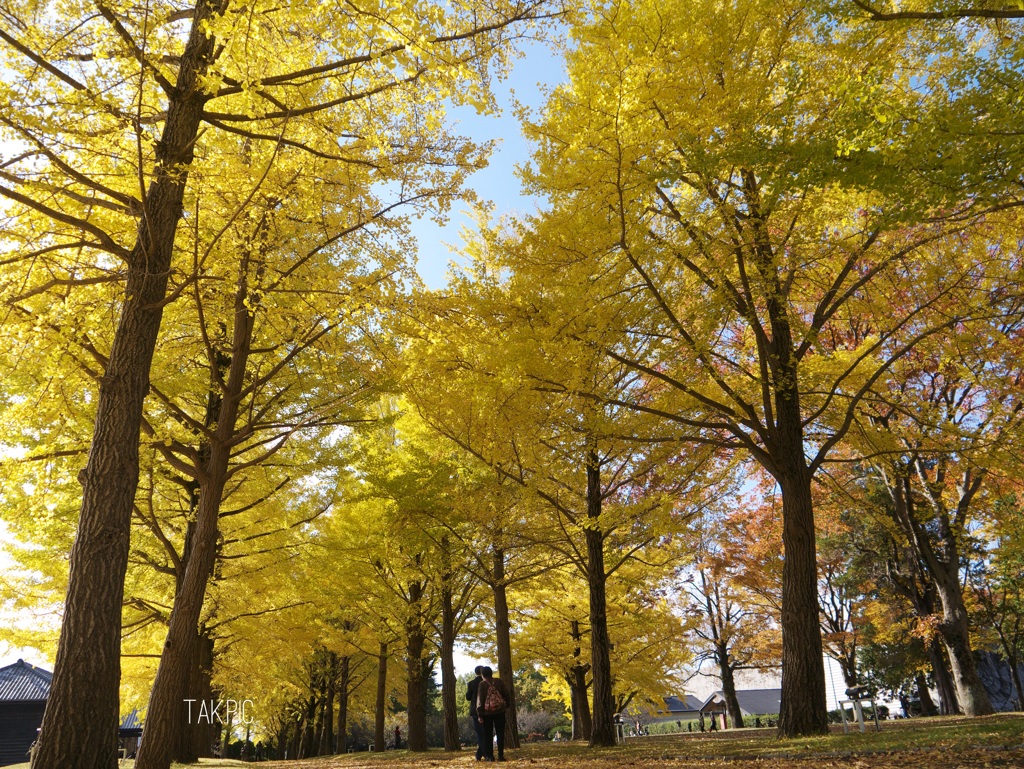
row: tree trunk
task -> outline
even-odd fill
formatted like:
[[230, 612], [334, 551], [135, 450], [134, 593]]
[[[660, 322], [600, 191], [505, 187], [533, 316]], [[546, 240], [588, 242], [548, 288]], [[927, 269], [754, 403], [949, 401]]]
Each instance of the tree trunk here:
[[592, 732], [592, 723], [587, 689], [585, 668], [578, 666], [573, 668], [567, 680], [570, 687], [572, 715], [571, 728], [571, 739], [575, 741], [590, 741]]
[[978, 674], [969, 637], [967, 614], [960, 585], [955, 576], [945, 579], [934, 574], [939, 597], [943, 610], [943, 619], [939, 624], [939, 630], [946, 648], [959, 704], [966, 716], [988, 715], [994, 713], [994, 708]]
[[228, 712], [227, 721], [222, 732], [221, 743], [221, 753], [222, 757], [227, 757], [232, 735], [231, 733], [232, 729], [233, 714]]
[[588, 523], [585, 533], [587, 548], [587, 574], [589, 590], [589, 617], [591, 628], [591, 655], [593, 698], [593, 724], [589, 745], [593, 747], [610, 747], [616, 744], [610, 652], [611, 644], [608, 632], [606, 600], [606, 579], [604, 563], [604, 537], [600, 522], [602, 503], [598, 458], [595, 451], [591, 451], [588, 456], [587, 475], [587, 511]]
[[922, 716], [927, 717], [932, 717], [939, 714], [932, 700], [928, 689], [927, 682], [923, 673], [918, 672], [915, 677], [915, 681], [918, 692], [918, 697], [921, 704]]
[[334, 652], [329, 652], [324, 702], [323, 707], [323, 725], [319, 743], [318, 756], [334, 755], [334, 702], [336, 693], [337, 673], [337, 658]]
[[734, 728], [744, 728], [742, 711], [737, 698], [733, 671], [727, 645], [723, 643], [719, 643], [716, 648], [716, 657], [718, 662], [727, 712]]
[[[590, 740], [592, 731], [592, 723], [588, 696], [587, 691], [586, 675], [589, 670], [589, 665], [577, 663], [571, 668], [567, 681], [570, 687], [572, 715], [572, 740]], [[574, 643], [573, 657], [578, 660], [582, 653], [581, 643], [582, 637], [578, 621], [572, 620], [570, 628], [570, 633]]]
[[1008, 659], [1015, 690], [1017, 694], [1017, 711], [1024, 711], [1024, 686], [1022, 686], [1022, 680], [1019, 671], [1019, 667], [1016, 655]]
[[[303, 727], [304, 719], [300, 713], [295, 723], [291, 740], [289, 745], [287, 757], [292, 760], [298, 759], [300, 754], [301, 737], [303, 732]], [[222, 756], [227, 755], [222, 750]]]
[[[208, 756], [211, 751], [212, 739], [207, 739], [205, 748], [200, 745], [205, 737], [209, 738], [214, 726], [212, 719], [189, 718], [190, 710], [183, 714], [180, 709], [172, 709], [169, 728], [178, 733], [172, 752], [172, 759], [181, 763], [195, 763], [200, 755]], [[185, 686], [184, 697], [199, 702], [212, 700], [210, 682], [212, 667], [212, 641], [204, 629], [198, 632], [194, 644], [195, 654], [187, 657], [187, 664], [190, 668]], [[196, 545], [202, 484], [194, 477], [188, 484], [190, 497], [189, 516], [180, 559], [175, 569], [175, 597], [182, 592], [189, 563]], [[203, 422], [205, 430], [214, 431], [220, 418], [223, 398], [219, 388], [211, 385], [207, 398], [206, 411]], [[197, 455], [202, 466], [209, 466], [211, 442], [203, 439], [197, 449]], [[218, 351], [216, 359], [220, 375], [224, 374], [231, 360], [227, 355]]]
[[198, 650], [198, 626], [208, 579], [215, 565], [219, 507], [226, 475], [229, 450], [225, 445], [211, 450], [210, 478], [220, 481], [203, 485], [197, 516], [196, 541], [187, 563], [181, 588], [175, 596], [168, 632], [150, 699], [146, 720], [146, 739], [141, 743], [136, 762], [137, 769], [169, 769], [176, 736], [181, 732], [180, 724], [187, 716], [186, 689]]
[[178, 747], [173, 758], [175, 762], [184, 764], [197, 763], [199, 758], [211, 758], [213, 745], [216, 737], [214, 723], [205, 721], [200, 722], [196, 716], [196, 707], [199, 702], [215, 700], [211, 682], [214, 642], [207, 629], [203, 628], [195, 642], [196, 655], [192, 662], [189, 682], [186, 694], [187, 698], [194, 700], [191, 719], [184, 719], [179, 734]]
[[849, 689], [853, 689], [859, 685], [859, 681], [855, 655], [843, 657], [836, 660], [840, 665], [845, 685]]
[[408, 734], [408, 750], [415, 752], [427, 751], [426, 724], [426, 700], [427, 686], [424, 653], [426, 639], [424, 633], [422, 611], [423, 583], [416, 581], [409, 584], [409, 614], [406, 624], [407, 700]]
[[828, 723], [818, 590], [815, 523], [811, 487], [812, 475], [806, 459], [801, 407], [798, 364], [788, 309], [788, 286], [784, 284], [766, 221], [761, 211], [761, 200], [757, 177], [747, 168], [741, 171], [745, 200], [751, 211], [750, 226], [753, 237], [750, 246], [751, 260], [768, 290], [765, 307], [772, 334], [765, 347], [759, 344], [759, 353], [770, 374], [770, 382], [766, 382], [774, 409], [774, 425], [768, 424], [766, 448], [772, 472], [781, 489], [783, 526], [783, 562], [781, 619], [782, 641], [782, 688], [778, 731], [780, 738], [828, 733]]
[[191, 712], [186, 714], [185, 718], [178, 718], [175, 727], [176, 732], [171, 751], [172, 761], [185, 764], [197, 763], [199, 757], [197, 733], [201, 727], [206, 727], [206, 723], [200, 724], [196, 716], [196, 706], [199, 702], [210, 699], [203, 690], [201, 663], [200, 657], [204, 653], [200, 646], [203, 637], [198, 634], [193, 644], [196, 653], [191, 657], [189, 670], [184, 695], [187, 700], [191, 700]]
[[117, 765], [117, 731], [119, 720], [121, 617], [133, 506], [139, 474], [138, 451], [143, 402], [149, 388], [149, 373], [160, 327], [177, 226], [203, 108], [208, 96], [199, 82], [213, 55], [215, 40], [206, 34], [204, 21], [221, 8], [219, 0], [198, 0], [188, 41], [181, 56], [174, 93], [169, 98], [166, 121], [156, 151], [153, 179], [146, 196], [135, 243], [128, 257], [125, 298], [99, 391], [93, 437], [85, 469], [79, 475], [84, 490], [77, 533], [71, 552], [69, 579], [60, 638], [46, 710], [32, 763], [37, 769], [72, 767], [79, 769], [114, 769]]
[[303, 759], [313, 756], [315, 723], [317, 709], [317, 700], [315, 694], [311, 694], [308, 701], [304, 721], [304, 727], [298, 754], [298, 758]]
[[935, 681], [939, 699], [939, 712], [943, 715], [953, 715], [958, 714], [960, 710], [956, 695], [956, 690], [945, 659], [941, 644], [937, 636], [933, 636], [928, 643], [927, 650], [933, 671], [933, 677]]
[[347, 716], [350, 682], [350, 656], [346, 655], [340, 658], [340, 665], [338, 691], [337, 743], [337, 753], [342, 754], [347, 753]]
[[[798, 454], [790, 463], [790, 472], [781, 473], [779, 480], [783, 501], [783, 542], [784, 550], [782, 604], [782, 680], [781, 707], [778, 730], [781, 737], [792, 737], [828, 733], [824, 667], [819, 618], [814, 514], [809, 476], [803, 456], [802, 441], [794, 441], [790, 450]], [[795, 430], [799, 434], [799, 412], [797, 408]], [[777, 404], [781, 411], [784, 407], [780, 398]], [[784, 420], [780, 412], [779, 423]]]
[[287, 757], [288, 729], [288, 722], [283, 720], [282, 721], [276, 736], [277, 744], [276, 743], [275, 757], [279, 760], [283, 760]]
[[442, 577], [441, 594], [442, 601], [441, 656], [444, 747], [445, 751], [461, 751], [461, 743], [459, 735], [456, 688], [457, 684], [454, 662], [455, 624], [452, 590], [452, 576], [449, 568]]
[[[237, 417], [245, 385], [254, 324], [248, 277], [249, 256], [245, 255], [240, 262], [238, 282], [235, 289], [231, 355], [227, 358], [218, 357], [217, 366], [226, 365], [228, 370], [222, 394], [218, 391], [220, 376], [211, 371], [211, 394], [208, 400], [206, 422], [217, 421], [214, 436], [199, 452], [201, 467], [196, 468], [200, 486], [192, 544], [171, 612], [168, 631], [150, 698], [146, 720], [146, 739], [141, 743], [135, 769], [169, 769], [176, 737], [187, 714], [185, 700], [190, 674], [197, 653], [198, 627], [208, 582], [213, 572], [218, 548], [220, 510], [230, 465], [232, 442], [236, 436]], [[311, 745], [307, 748], [315, 754], [317, 745]]]
[[326, 717], [326, 712], [324, 706], [324, 690], [321, 688], [317, 707], [314, 732], [310, 751], [307, 757], [316, 757], [320, 755], [320, 750], [324, 729], [324, 724]]
[[506, 713], [506, 731], [505, 744], [507, 748], [520, 748], [514, 680], [514, 671], [511, 647], [511, 628], [507, 598], [507, 588], [505, 578], [505, 550], [495, 546], [493, 553], [493, 563], [492, 586], [496, 625], [496, 640], [499, 677], [506, 683], [510, 696], [509, 708]]
[[385, 711], [387, 688], [387, 676], [388, 644], [383, 642], [379, 646], [375, 717], [375, 752], [381, 752], [385, 751]]
[[[915, 499], [910, 486], [910, 468], [900, 465], [886, 482], [893, 501], [893, 515], [896, 522], [902, 528], [927, 579], [935, 590], [943, 615], [938, 627], [948, 658], [959, 705], [965, 714], [971, 716], [991, 714], [994, 710], [978, 675], [969, 639], [968, 622], [959, 575], [960, 569], [959, 545], [940, 495], [933, 494], [925, 483], [926, 493], [931, 503], [930, 525], [925, 525], [916, 510]], [[912, 464], [922, 475], [921, 462], [915, 458]]]

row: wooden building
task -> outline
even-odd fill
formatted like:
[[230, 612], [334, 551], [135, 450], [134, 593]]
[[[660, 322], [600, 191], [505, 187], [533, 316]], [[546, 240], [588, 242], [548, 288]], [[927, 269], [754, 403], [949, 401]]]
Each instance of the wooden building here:
[[683, 722], [698, 719], [703, 703], [692, 694], [684, 694], [682, 698], [672, 695], [663, 697], [664, 706], [653, 713], [648, 723]]
[[[757, 690], [737, 690], [736, 695], [743, 717], [757, 716], [778, 715], [781, 709], [781, 689], [759, 689]], [[719, 727], [723, 729], [728, 727], [727, 710], [724, 693], [720, 689], [708, 697], [701, 708], [701, 712], [708, 716], [719, 719]]]
[[29, 750], [36, 738], [41, 725], [52, 678], [52, 673], [19, 660], [15, 663], [0, 669], [0, 767], [29, 761]]

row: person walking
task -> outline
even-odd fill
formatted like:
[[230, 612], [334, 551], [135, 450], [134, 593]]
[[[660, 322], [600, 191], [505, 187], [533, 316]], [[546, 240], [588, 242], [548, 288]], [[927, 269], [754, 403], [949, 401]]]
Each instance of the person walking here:
[[466, 698], [470, 704], [470, 709], [469, 711], [472, 724], [477, 740], [476, 760], [480, 761], [484, 756], [482, 732], [482, 725], [478, 719], [477, 699], [479, 686], [483, 679], [481, 675], [483, 668], [482, 666], [476, 666], [474, 671], [477, 676], [469, 682], [467, 687]]
[[509, 705], [510, 697], [508, 688], [500, 678], [493, 678], [493, 670], [488, 666], [484, 666], [481, 672], [482, 680], [479, 686], [477, 702], [478, 722], [482, 725], [481, 744], [484, 751], [483, 760], [495, 761], [493, 739], [497, 736], [497, 761], [505, 761], [504, 751], [505, 739], [505, 715]]

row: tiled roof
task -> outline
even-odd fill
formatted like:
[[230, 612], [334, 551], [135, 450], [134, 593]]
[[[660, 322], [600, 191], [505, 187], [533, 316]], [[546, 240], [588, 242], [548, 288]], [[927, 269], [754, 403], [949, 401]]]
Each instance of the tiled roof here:
[[48, 697], [52, 677], [52, 673], [31, 665], [20, 659], [15, 663], [0, 669], [0, 701], [45, 701]]
[[[736, 694], [741, 710], [747, 715], [763, 715], [780, 713], [781, 697], [781, 689], [760, 689], [758, 690], [737, 690]], [[724, 702], [724, 693], [720, 690], [715, 692], [705, 701], [704, 707], [713, 702]]]
[[703, 702], [692, 695], [687, 694], [684, 701], [673, 695], [664, 697], [666, 708], [670, 713], [693, 711], [699, 711], [702, 706]]
[[122, 718], [119, 726], [119, 730], [137, 730], [141, 731], [142, 727], [141, 721], [138, 715], [138, 711], [134, 709], [130, 713]]
[[751, 715], [780, 714], [781, 696], [781, 689], [761, 689], [759, 690], [738, 690], [736, 694], [742, 709]]

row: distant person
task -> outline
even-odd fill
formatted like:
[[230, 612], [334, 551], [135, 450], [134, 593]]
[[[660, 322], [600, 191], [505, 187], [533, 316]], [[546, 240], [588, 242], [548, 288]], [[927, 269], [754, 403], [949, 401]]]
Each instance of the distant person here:
[[474, 670], [476, 677], [469, 682], [467, 687], [466, 698], [470, 704], [470, 716], [477, 742], [476, 760], [481, 761], [485, 754], [483, 747], [482, 726], [478, 719], [477, 697], [480, 684], [483, 679], [481, 675], [484, 666], [476, 666]]
[[493, 678], [493, 670], [485, 665], [481, 670], [482, 680], [479, 685], [477, 701], [478, 723], [482, 725], [480, 744], [484, 751], [483, 760], [494, 761], [494, 738], [497, 737], [497, 761], [504, 761], [505, 729], [506, 714], [511, 698], [508, 688], [500, 678]]
[[396, 725], [395, 729], [394, 738], [394, 749], [397, 750], [401, 747], [401, 734], [400, 727]]

